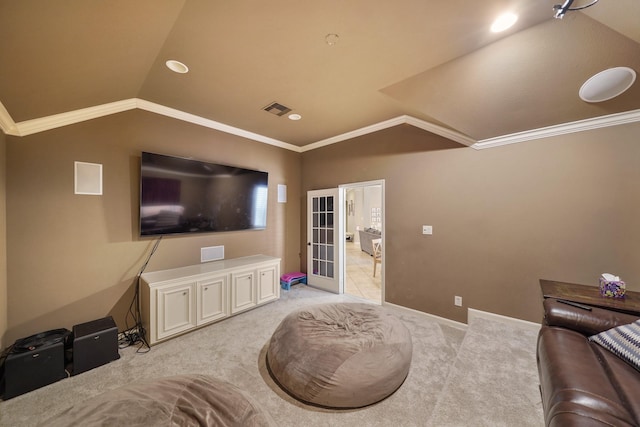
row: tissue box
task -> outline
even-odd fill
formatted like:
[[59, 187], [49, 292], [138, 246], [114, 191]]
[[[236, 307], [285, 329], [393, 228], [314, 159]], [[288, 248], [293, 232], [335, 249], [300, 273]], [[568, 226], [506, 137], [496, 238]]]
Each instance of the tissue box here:
[[620, 298], [624, 298], [626, 286], [624, 281], [608, 281], [602, 277], [599, 279], [600, 283], [600, 295], [607, 297]]

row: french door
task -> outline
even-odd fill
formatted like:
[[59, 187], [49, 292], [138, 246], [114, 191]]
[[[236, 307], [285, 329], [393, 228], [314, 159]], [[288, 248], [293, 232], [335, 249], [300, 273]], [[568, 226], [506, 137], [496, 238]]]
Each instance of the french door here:
[[344, 234], [341, 229], [342, 225], [339, 220], [343, 203], [341, 199], [339, 189], [331, 189], [308, 191], [307, 196], [307, 279], [309, 285], [331, 292], [342, 293], [343, 289], [342, 275], [340, 273]]

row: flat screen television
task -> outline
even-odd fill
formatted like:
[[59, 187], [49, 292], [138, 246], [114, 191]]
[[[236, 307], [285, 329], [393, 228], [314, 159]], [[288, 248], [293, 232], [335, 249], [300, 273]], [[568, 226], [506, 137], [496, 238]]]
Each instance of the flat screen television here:
[[268, 184], [268, 173], [266, 172], [158, 154], [143, 152], [141, 158], [140, 189], [140, 236], [188, 233], [217, 232], [266, 229]]

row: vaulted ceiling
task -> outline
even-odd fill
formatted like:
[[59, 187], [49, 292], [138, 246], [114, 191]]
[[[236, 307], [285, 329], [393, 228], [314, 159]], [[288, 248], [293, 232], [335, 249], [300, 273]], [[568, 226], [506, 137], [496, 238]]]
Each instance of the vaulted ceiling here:
[[[587, 103], [578, 98], [578, 90], [589, 77], [607, 68], [625, 66], [640, 72], [640, 4], [639, 0], [602, 0], [586, 10], [567, 13], [563, 20], [553, 18], [553, 6], [561, 0], [511, 0], [453, 1], [401, 0], [390, 1], [326, 0], [320, 2], [237, 0], [121, 0], [99, 1], [73, 0], [0, 0], [0, 124], [4, 130], [61, 114], [117, 103], [114, 109], [102, 108], [101, 115], [142, 105], [177, 116], [182, 114], [301, 148], [403, 117], [467, 144], [546, 127], [640, 110], [640, 83], [635, 84], [619, 97], [600, 103]], [[501, 34], [488, 31], [497, 14], [511, 10], [520, 16], [515, 26]], [[274, 101], [289, 107], [303, 118], [295, 122], [262, 110]], [[188, 74], [175, 74], [164, 65], [171, 58], [189, 66]], [[338, 35], [333, 45], [326, 43], [327, 34]], [[117, 102], [136, 100], [125, 107]]]

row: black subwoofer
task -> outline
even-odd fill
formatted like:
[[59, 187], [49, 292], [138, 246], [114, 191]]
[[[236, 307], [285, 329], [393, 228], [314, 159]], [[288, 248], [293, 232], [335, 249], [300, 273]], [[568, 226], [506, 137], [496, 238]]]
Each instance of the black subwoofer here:
[[104, 318], [80, 324], [73, 326], [73, 375], [81, 373], [102, 365], [114, 360], [119, 359], [118, 346], [118, 331], [113, 318], [109, 316]]
[[27, 337], [16, 341], [6, 359], [4, 366], [4, 376], [5, 388], [3, 398], [6, 400], [55, 382], [69, 376], [65, 370], [65, 341], [71, 332], [66, 329], [56, 329]]

